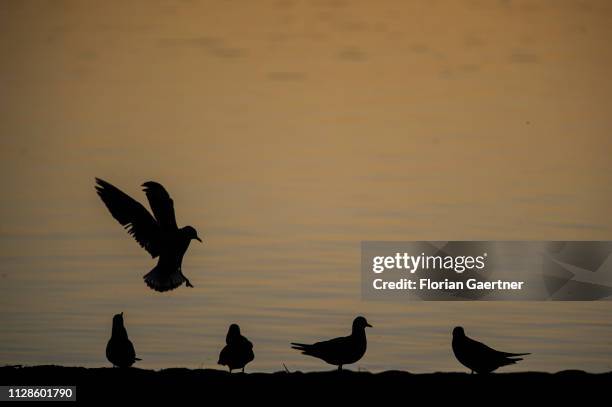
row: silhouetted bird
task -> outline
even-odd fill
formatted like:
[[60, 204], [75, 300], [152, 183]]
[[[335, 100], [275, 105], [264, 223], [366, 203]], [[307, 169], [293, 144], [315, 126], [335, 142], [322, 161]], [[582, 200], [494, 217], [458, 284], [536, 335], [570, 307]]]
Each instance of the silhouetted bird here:
[[463, 327], [455, 327], [453, 330], [452, 348], [455, 355], [459, 362], [470, 369], [472, 374], [474, 372], [481, 373], [490, 373], [502, 366], [513, 364], [523, 359], [518, 356], [530, 355], [527, 353], [508, 353], [495, 350], [480, 342], [474, 340], [466, 336]]
[[231, 324], [226, 337], [226, 345], [222, 350], [219, 357], [218, 364], [229, 367], [230, 374], [233, 369], [241, 369], [244, 374], [244, 366], [254, 359], [253, 345], [247, 338], [241, 335], [240, 329], [237, 324]]
[[111, 184], [103, 180], [96, 178], [96, 191], [113, 216], [153, 258], [159, 257], [157, 265], [143, 277], [147, 285], [154, 290], [162, 292], [174, 289], [185, 282], [187, 287], [193, 287], [189, 281], [182, 272], [181, 266], [183, 257], [192, 239], [202, 242], [193, 226], [186, 226], [179, 229], [176, 222], [173, 201], [162, 185], [152, 181], [142, 184], [154, 216], [141, 204]]
[[321, 359], [330, 364], [338, 366], [338, 370], [342, 370], [343, 365], [355, 363], [362, 358], [366, 351], [367, 343], [365, 329], [367, 327], [372, 327], [363, 316], [359, 316], [353, 320], [351, 336], [341, 337], [313, 344], [291, 343], [293, 349], [301, 350], [303, 354], [315, 357]]
[[134, 347], [131, 341], [129, 340], [127, 332], [124, 326], [123, 313], [114, 315], [113, 319], [112, 334], [107, 344], [106, 351], [107, 359], [115, 366], [123, 368], [132, 366], [135, 361], [142, 360], [136, 357]]

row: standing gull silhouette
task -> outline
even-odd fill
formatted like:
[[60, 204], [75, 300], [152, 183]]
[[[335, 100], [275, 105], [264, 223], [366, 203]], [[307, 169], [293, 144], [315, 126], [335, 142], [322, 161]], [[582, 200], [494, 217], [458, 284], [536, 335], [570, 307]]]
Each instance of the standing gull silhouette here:
[[482, 343], [467, 337], [462, 327], [455, 327], [453, 330], [452, 348], [455, 355], [459, 362], [470, 369], [472, 374], [474, 371], [478, 373], [490, 373], [502, 366], [513, 364], [523, 359], [518, 356], [530, 355], [527, 353], [508, 353], [495, 350]]
[[352, 332], [349, 336], [336, 338], [326, 341], [318, 342], [313, 344], [291, 343], [293, 349], [301, 350], [303, 354], [315, 357], [321, 359], [330, 364], [338, 366], [338, 370], [341, 371], [343, 365], [355, 363], [362, 358], [366, 351], [367, 345], [365, 330], [366, 327], [372, 327], [363, 316], [359, 316], [353, 320], [352, 328]]
[[245, 337], [241, 335], [240, 329], [237, 324], [231, 324], [226, 337], [226, 345], [222, 350], [219, 356], [218, 364], [223, 365], [228, 367], [231, 374], [233, 369], [241, 369], [244, 374], [244, 368], [250, 361], [254, 360], [253, 344]]
[[173, 203], [168, 193], [161, 184], [150, 181], [143, 184], [144, 190], [148, 200], [154, 216], [141, 204], [111, 184], [103, 180], [96, 178], [96, 191], [112, 215], [144, 249], [148, 251], [153, 258], [159, 258], [156, 266], [143, 277], [147, 285], [157, 291], [162, 292], [178, 288], [184, 281], [187, 287], [194, 287], [183, 273], [181, 267], [183, 257], [192, 239], [202, 242], [193, 226], [186, 226], [179, 229], [176, 222]]
[[114, 315], [113, 320], [112, 332], [111, 337], [107, 344], [106, 351], [107, 359], [115, 366], [123, 368], [132, 366], [134, 362], [142, 359], [136, 358], [134, 346], [130, 340], [129, 340], [127, 332], [124, 326], [123, 313]]

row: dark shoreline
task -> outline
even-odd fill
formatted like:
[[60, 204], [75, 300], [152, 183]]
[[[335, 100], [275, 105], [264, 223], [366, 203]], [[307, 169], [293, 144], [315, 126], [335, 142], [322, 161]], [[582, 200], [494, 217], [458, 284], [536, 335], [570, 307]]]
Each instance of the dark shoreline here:
[[388, 371], [377, 373], [346, 371], [253, 373], [230, 373], [220, 370], [175, 368], [159, 370], [67, 367], [55, 366], [38, 366], [28, 367], [6, 366], [0, 368], [0, 385], [77, 385], [77, 401], [83, 402], [106, 401], [124, 401], [197, 400], [226, 399], [231, 403], [239, 401], [250, 402], [259, 401], [271, 404], [291, 404], [308, 400], [315, 404], [320, 399], [326, 403], [336, 400], [343, 402], [370, 399], [379, 401], [400, 398], [409, 401], [414, 397], [438, 401], [481, 403], [503, 402], [518, 396], [523, 402], [538, 399], [548, 401], [568, 401], [568, 397], [578, 397], [585, 402], [599, 396], [606, 398], [612, 388], [612, 372], [594, 374], [575, 370], [568, 370], [555, 373], [531, 372], [507, 373], [497, 373], [486, 375], [471, 375], [467, 373], [445, 372], [422, 374], [414, 374], [403, 371]]

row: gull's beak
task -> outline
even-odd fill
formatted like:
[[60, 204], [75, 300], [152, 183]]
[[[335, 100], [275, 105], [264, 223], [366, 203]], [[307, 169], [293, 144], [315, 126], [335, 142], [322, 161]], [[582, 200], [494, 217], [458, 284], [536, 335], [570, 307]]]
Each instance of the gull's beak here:
[[374, 327], [372, 325], [366, 322], [366, 327]]
[[201, 244], [202, 242], [202, 240], [197, 236], [194, 238], [199, 241]]

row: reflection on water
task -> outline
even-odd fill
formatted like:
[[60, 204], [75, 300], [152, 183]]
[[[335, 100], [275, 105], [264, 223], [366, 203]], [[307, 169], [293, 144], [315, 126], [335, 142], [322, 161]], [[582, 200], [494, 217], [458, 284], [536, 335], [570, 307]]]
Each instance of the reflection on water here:
[[[522, 365], [505, 370], [612, 369], [612, 320], [609, 303], [379, 303], [360, 300], [359, 244], [361, 240], [395, 240], [612, 239], [612, 180], [610, 172], [612, 88], [606, 68], [612, 60], [609, 4], [572, 1], [548, 5], [535, 2], [333, 2], [157, 3], [132, 1], [117, 9], [105, 2], [9, 2], [0, 6], [0, 87], [0, 151], [4, 192], [0, 200], [0, 363], [107, 365], [104, 354], [113, 314], [124, 311], [127, 329], [144, 367], [214, 367], [229, 324], [236, 321], [255, 345], [256, 358], [247, 370], [320, 369], [326, 366], [289, 349], [290, 340], [307, 342], [348, 333], [353, 316], [363, 313], [373, 325], [368, 352], [359, 364], [362, 369], [459, 370], [450, 348], [450, 330], [457, 324], [498, 349], [533, 352]], [[92, 189], [95, 175], [105, 178], [144, 201], [137, 185], [150, 179], [164, 183], [176, 201], [179, 225], [188, 221], [202, 233], [205, 244], [191, 247], [183, 266], [195, 287], [161, 295], [146, 288], [141, 278], [155, 264], [112, 220]]]

